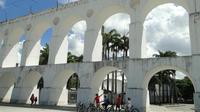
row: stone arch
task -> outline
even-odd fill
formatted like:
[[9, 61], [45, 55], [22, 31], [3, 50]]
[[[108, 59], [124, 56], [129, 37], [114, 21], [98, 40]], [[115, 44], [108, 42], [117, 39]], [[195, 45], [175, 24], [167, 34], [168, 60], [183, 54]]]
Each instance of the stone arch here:
[[153, 9], [160, 5], [161, 5], [169, 3], [173, 3], [179, 5], [183, 7], [187, 10], [188, 13], [192, 11], [194, 7], [189, 6], [194, 3], [192, 2], [194, 1], [184, 0], [159, 0], [155, 1], [153, 0], [148, 0], [144, 5], [143, 3], [142, 8], [143, 10], [141, 15], [143, 22], [147, 16], [152, 10]]
[[11, 100], [11, 98], [14, 86], [15, 86], [16, 78], [12, 73], [3, 73], [0, 77], [0, 102], [5, 102], [9, 103]]
[[[117, 14], [121, 13], [129, 15], [131, 17], [130, 13], [123, 7], [122, 7], [119, 5], [112, 5], [108, 7], [107, 7], [102, 10], [100, 10], [97, 14], [99, 15], [95, 15], [95, 17], [91, 19], [88, 19], [87, 21], [93, 25], [88, 25], [88, 28], [86, 34], [86, 39], [84, 51], [84, 61], [101, 61], [102, 59], [102, 47], [103, 49], [102, 43], [103, 39], [101, 35], [101, 29], [103, 25], [106, 21], [107, 20], [111, 17]], [[93, 24], [90, 22], [95, 22], [95, 24]], [[88, 43], [92, 43], [88, 45], [87, 45]]]
[[[145, 15], [142, 15], [143, 28], [142, 40], [142, 44], [141, 46], [144, 51], [142, 53], [143, 56], [145, 57], [147, 49], [151, 49], [151, 48], [155, 51], [154, 52], [159, 50], [164, 51], [171, 50], [177, 52], [177, 54], [186, 55], [190, 55], [192, 51], [192, 40], [191, 31], [189, 27], [189, 16], [190, 12], [189, 5], [191, 4], [187, 3], [190, 1], [182, 0], [173, 0], [175, 1], [168, 0], [165, 0], [161, 1], [157, 1], [150, 3], [149, 3], [152, 8], [149, 8]], [[164, 16], [155, 16], [157, 9], [166, 9], [164, 10], [159, 11], [162, 12], [162, 11], [166, 13], [166, 10], [170, 12], [171, 11], [183, 10], [182, 11], [184, 15], [186, 11], [186, 15], [188, 15], [185, 19], [179, 18], [181, 17], [180, 15], [170, 14], [173, 16], [168, 16], [169, 21], [168, 21], [164, 18], [162, 22], [166, 22], [167, 24], [157, 22], [157, 26], [159, 26], [154, 29], [154, 31], [149, 31], [153, 25], [152, 23], [156, 21], [156, 19], [159, 20], [161, 19], [159, 18]], [[151, 44], [146, 44], [146, 40], [150, 40], [149, 38], [150, 36], [148, 36], [150, 32], [155, 35], [151, 36], [154, 37], [158, 37], [157, 35], [161, 36], [159, 41], [155, 41], [154, 46], [150, 45]], [[162, 47], [168, 45], [168, 42], [172, 41], [173, 37], [181, 37], [179, 38], [175, 38], [176, 40], [179, 39], [179, 41], [173, 41], [171, 44], [171, 45], [178, 44], [178, 45], [179, 46], [173, 48], [167, 47]], [[174, 21], [178, 21], [176, 20], [180, 21], [182, 20], [187, 24], [185, 24], [182, 26], [178, 25], [176, 26]], [[186, 47], [186, 49], [178, 49], [183, 47], [177, 43], [179, 42], [185, 43], [181, 45], [185, 45]], [[169, 29], [172, 27], [179, 29], [183, 28], [186, 30], [175, 30], [173, 31]], [[159, 43], [163, 43], [164, 40], [167, 43], [163, 46]], [[170, 8], [168, 9], [164, 6], [170, 6]], [[164, 26], [166, 28], [160, 28]], [[156, 47], [161, 47], [159, 48], [154, 48]], [[156, 33], [159, 32], [160, 34]], [[146, 48], [149, 47], [151, 47], [150, 48]], [[174, 6], [173, 4], [174, 2]], [[146, 31], [145, 29], [146, 27]]]
[[73, 87], [77, 90], [80, 86], [80, 81], [79, 76], [75, 73], [73, 74], [69, 77], [69, 78], [67, 82], [66, 89], [73, 89], [71, 88], [70, 87], [71, 80], [74, 80], [71, 78], [76, 77], [75, 81], [76, 79], [78, 81], [78, 85], [77, 83], [76, 87]]
[[98, 13], [95, 13], [98, 15], [95, 15], [96, 21], [95, 20], [96, 24], [95, 24], [98, 30], [102, 28], [101, 27], [107, 19], [113, 15], [117, 14], [118, 13], [124, 13], [130, 15], [129, 11], [124, 7], [120, 5], [110, 5], [103, 7], [102, 10], [98, 11]]
[[150, 69], [145, 75], [143, 83], [143, 88], [147, 88], [150, 80], [157, 72], [164, 70], [170, 69], [182, 72], [183, 73], [188, 77], [189, 77], [190, 81], [191, 80], [195, 90], [196, 92], [197, 88], [197, 87], [194, 79], [190, 73], [182, 68], [182, 67], [167, 65], [161, 65], [159, 66], [153, 67], [153, 69]]
[[[49, 63], [61, 64], [62, 63], [67, 63], [67, 56], [68, 46], [69, 44], [67, 34], [73, 26], [74, 25], [80, 21], [84, 20], [84, 18], [80, 17], [77, 15], [71, 15], [69, 16], [70, 15], [66, 16], [65, 18], [65, 16], [61, 18], [59, 17], [57, 17], [54, 19], [58, 21], [57, 25], [54, 25], [53, 28], [53, 34], [52, 41], [50, 43], [50, 52]], [[63, 55], [63, 52], [67, 52], [65, 53]], [[56, 42], [56, 46], [55, 44]], [[87, 23], [86, 24], [87, 26]]]
[[4, 37], [6, 38], [2, 39], [3, 40], [4, 48], [3, 46], [0, 52], [2, 52], [1, 58], [2, 62], [2, 65], [0, 66], [5, 67], [15, 67], [16, 65], [17, 62], [18, 64], [18, 56], [17, 52], [18, 54], [19, 42], [20, 36], [24, 34], [24, 30], [20, 27], [15, 27], [9, 30], [12, 30], [9, 32], [8, 30], [8, 35]]
[[36, 25], [32, 26], [31, 27], [30, 32], [28, 32], [25, 36], [27, 37], [27, 41], [25, 41], [24, 46], [27, 49], [25, 50], [24, 51], [22, 57], [25, 58], [23, 63], [26, 65], [37, 65], [39, 64], [40, 48], [41, 47], [40, 42], [41, 38], [45, 31], [51, 27], [50, 25], [51, 25], [49, 21], [47, 20], [48, 21], [44, 20], [41, 20], [43, 21], [39, 21]]
[[50, 93], [49, 94], [49, 103], [55, 105], [59, 105], [61, 106], [68, 105], [68, 90], [66, 88], [67, 82], [71, 76], [75, 73], [78, 73], [74, 71], [69, 69], [65, 69], [67, 70], [64, 70], [60, 72], [56, 75], [55, 76], [53, 81], [51, 85], [50, 86], [52, 89]]
[[[122, 70], [120, 69], [115, 67], [109, 66], [105, 66], [107, 67], [103, 67], [98, 70], [95, 72], [93, 77], [91, 81], [91, 85], [90, 83], [91, 87], [91, 92], [92, 90], [91, 94], [91, 98], [94, 98], [94, 96], [97, 92], [98, 93], [99, 88], [102, 83], [102, 82], [107, 75], [109, 73], [116, 70]], [[122, 72], [124, 72], [123, 69]], [[125, 75], [126, 77], [126, 74]]]
[[22, 89], [21, 89], [19, 98], [19, 100], [20, 98], [19, 103], [26, 103], [30, 104], [30, 100], [29, 100], [31, 96], [31, 94], [33, 94], [38, 97], [39, 93], [39, 90], [37, 90], [37, 85], [41, 77], [42, 77], [40, 73], [36, 71], [34, 71], [30, 69], [30, 70], [26, 72], [22, 80], [21, 85]]

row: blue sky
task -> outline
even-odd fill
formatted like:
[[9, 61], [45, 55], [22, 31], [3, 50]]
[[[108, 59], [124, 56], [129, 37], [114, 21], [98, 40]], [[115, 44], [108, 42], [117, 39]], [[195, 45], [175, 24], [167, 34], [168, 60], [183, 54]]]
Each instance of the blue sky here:
[[30, 14], [30, 12], [35, 13], [36, 13], [49, 8], [54, 8], [58, 6], [59, 4], [59, 6], [70, 2], [76, 1], [78, 0], [0, 0], [0, 21], [3, 21], [7, 19], [12, 19], [20, 16], [24, 16]]
[[0, 20], [3, 21], [6, 19], [12, 19], [20, 16], [24, 16], [30, 14], [30, 10], [34, 13], [38, 12], [42, 10], [49, 9], [47, 8], [52, 8], [57, 6], [57, 0], [0, 0], [1, 1]]

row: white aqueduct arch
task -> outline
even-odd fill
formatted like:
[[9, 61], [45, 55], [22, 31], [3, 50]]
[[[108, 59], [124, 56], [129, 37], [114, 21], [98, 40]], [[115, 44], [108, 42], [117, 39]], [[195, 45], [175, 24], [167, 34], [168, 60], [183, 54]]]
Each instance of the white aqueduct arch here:
[[[194, 98], [196, 111], [200, 112], [200, 86], [199, 88], [200, 80], [199, 70], [200, 56], [200, 37], [199, 39], [200, 31], [200, 22], [199, 18], [200, 4], [200, 0], [94, 0], [81, 0], [73, 3], [64, 5], [58, 8], [48, 10], [27, 16], [14, 19], [0, 24], [0, 41], [4, 41], [3, 45], [0, 49], [0, 72], [2, 80], [5, 75], [1, 73], [12, 72], [17, 77], [24, 79], [24, 85], [17, 81], [16, 82], [17, 87], [13, 91], [13, 98], [17, 102], [21, 102], [26, 103], [33, 87], [32, 86], [37, 84], [37, 83], [42, 75], [44, 79], [44, 87], [41, 92], [42, 98], [41, 103], [49, 105], [65, 104], [66, 103], [58, 99], [64, 98], [60, 92], [66, 84], [70, 75], [62, 75], [66, 73], [73, 74], [75, 70], [80, 79], [81, 86], [78, 92], [78, 101], [86, 102], [93, 97], [94, 93], [98, 90], [99, 86], [104, 78], [100, 73], [107, 73], [114, 70], [118, 70], [118, 67], [122, 69], [127, 76], [128, 84], [128, 90], [127, 95], [134, 99], [137, 104], [136, 105], [140, 110], [142, 112], [147, 112], [148, 108], [148, 101], [144, 98], [145, 94], [147, 95], [146, 87], [148, 82], [154, 73], [160, 70], [167, 69], [173, 69], [181, 71], [190, 77], [194, 85], [195, 89]], [[142, 47], [144, 43], [143, 38], [143, 24], [146, 17], [151, 10], [156, 7], [166, 3], [174, 3], [184, 7], [189, 13], [189, 21], [192, 55], [187, 57], [166, 58], [148, 59], [141, 59], [144, 50]], [[125, 13], [130, 15], [131, 22], [129, 26], [130, 34], [130, 59], [123, 61], [117, 61], [117, 67], [112, 62], [107, 62], [101, 61], [102, 39], [97, 37], [100, 29], [105, 20], [116, 13]], [[86, 20], [87, 28], [85, 35], [84, 46], [84, 62], [82, 63], [66, 64], [67, 50], [65, 54], [63, 52], [67, 43], [65, 36], [71, 27], [80, 20]], [[50, 27], [52, 27], [53, 32], [50, 44], [50, 52], [48, 65], [38, 66], [39, 56], [39, 41], [44, 31]], [[15, 44], [19, 42], [19, 35], [25, 34], [27, 40], [24, 44], [24, 48], [22, 58], [22, 67], [15, 67], [15, 61], [10, 62], [11, 54], [9, 53]], [[27, 74], [27, 69], [34, 69], [31, 73]], [[10, 78], [8, 83], [13, 83], [14, 78]], [[29, 82], [31, 77], [34, 78], [33, 82]], [[155, 63], [160, 64], [160, 66], [156, 68]], [[61, 80], [60, 83], [56, 84], [56, 81]], [[178, 63], [181, 67], [177, 67]], [[57, 75], [59, 71], [61, 75]], [[98, 71], [95, 69], [100, 68]], [[8, 67], [14, 67], [12, 68], [6, 68]], [[4, 87], [0, 87], [1, 90]]]

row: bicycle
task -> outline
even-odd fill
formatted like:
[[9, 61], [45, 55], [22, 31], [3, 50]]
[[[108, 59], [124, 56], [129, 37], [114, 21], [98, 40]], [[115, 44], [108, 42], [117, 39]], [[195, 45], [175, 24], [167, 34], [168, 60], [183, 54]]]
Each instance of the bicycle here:
[[110, 105], [112, 106], [108, 107], [108, 112], [115, 112], [114, 105]]
[[128, 106], [125, 107], [125, 112], [140, 112], [138, 108], [137, 108], [132, 105], [130, 108], [130, 110]]
[[104, 112], [105, 111], [103, 107], [101, 106], [103, 105], [99, 105], [97, 108], [93, 103], [90, 103], [87, 109], [87, 112]]
[[91, 102], [87, 108], [87, 112], [96, 112], [97, 111], [97, 107], [94, 107], [96, 106], [92, 103]]
[[79, 102], [77, 105], [77, 112], [86, 112], [86, 107], [83, 103]]

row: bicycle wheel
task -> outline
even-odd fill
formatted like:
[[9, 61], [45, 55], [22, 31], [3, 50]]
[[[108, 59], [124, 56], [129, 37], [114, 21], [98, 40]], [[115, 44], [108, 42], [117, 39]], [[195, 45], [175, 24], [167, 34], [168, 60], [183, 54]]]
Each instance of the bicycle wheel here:
[[135, 108], [134, 108], [130, 111], [133, 112], [139, 112], [139, 109]]
[[108, 108], [108, 112], [115, 112], [114, 109], [114, 107], [112, 106]]
[[96, 107], [89, 107], [87, 110], [87, 112], [96, 112], [97, 111]]

